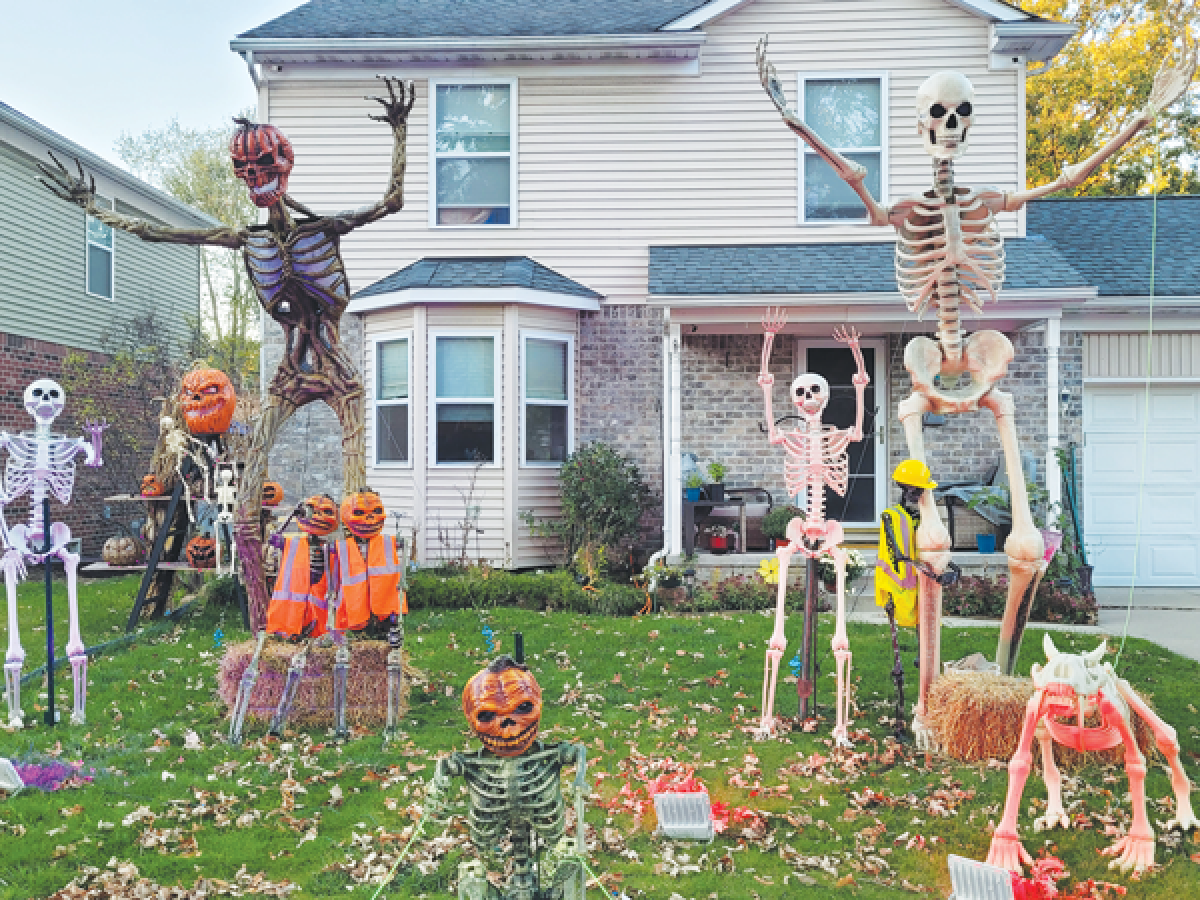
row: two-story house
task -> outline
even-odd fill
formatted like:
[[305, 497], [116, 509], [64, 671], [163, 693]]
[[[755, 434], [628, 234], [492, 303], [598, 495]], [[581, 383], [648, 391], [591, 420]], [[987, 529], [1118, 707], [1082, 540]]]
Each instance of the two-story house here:
[[[77, 159], [95, 179], [98, 201], [124, 213], [179, 227], [212, 227], [214, 221], [7, 105], [0, 103], [0, 428], [11, 431], [29, 430], [34, 425], [22, 402], [26, 385], [39, 378], [61, 378], [64, 361], [71, 352], [86, 354], [93, 365], [102, 366], [125, 324], [152, 314], [160, 332], [158, 338], [182, 350], [200, 313], [200, 251], [193, 247], [148, 244], [86, 216], [78, 207], [58, 198], [39, 183], [38, 163], [51, 164], [50, 153], [73, 170]], [[99, 554], [101, 538], [113, 530], [103, 521], [100, 497], [113, 486], [106, 475], [82, 469], [78, 477], [75, 503], [65, 511], [55, 506], [54, 516], [68, 523], [88, 554]], [[141, 414], [142, 404], [117, 396], [118, 405], [127, 400], [130, 414]], [[70, 395], [61, 426], [76, 420]], [[11, 524], [25, 515], [22, 505], [6, 511]], [[129, 428], [129, 421], [113, 421], [112, 429]]]
[[[684, 452], [725, 463], [731, 484], [763, 486], [783, 503], [782, 454], [766, 442], [758, 374], [764, 309], [785, 306], [791, 322], [775, 345], [776, 411], [786, 413], [784, 385], [806, 369], [826, 375], [835, 393], [826, 420], [845, 425], [853, 414], [850, 353], [830, 337], [836, 325], [858, 328], [871, 381], [866, 439], [851, 455], [851, 490], [829, 510], [866, 538], [889, 501], [888, 472], [907, 454], [894, 407], [910, 391], [901, 356], [907, 338], [933, 329], [907, 311], [892, 274], [893, 229], [870, 227], [855, 196], [784, 126], [760, 84], [754, 46], [764, 34], [792, 104], [829, 142], [866, 167], [872, 194], [886, 202], [929, 189], [931, 162], [917, 142], [914, 96], [923, 79], [942, 68], [963, 71], [975, 85], [975, 121], [958, 183], [1012, 189], [1025, 185], [1024, 89], [1028, 64], [1050, 60], [1074, 31], [993, 0], [843, 0], [624, 0], [603, 4], [314, 0], [233, 40], [259, 88], [259, 117], [284, 129], [296, 146], [292, 193], [320, 212], [368, 203], [385, 183], [390, 156], [388, 131], [367, 119], [378, 73], [415, 80], [418, 100], [410, 118], [405, 209], [345, 239], [344, 253], [355, 294], [351, 307], [368, 394], [368, 482], [419, 527], [418, 557], [438, 561], [464, 517], [476, 523], [479, 554], [508, 567], [543, 564], [545, 551], [528, 533], [520, 512], [554, 513], [557, 463], [582, 442], [604, 439], [635, 459], [660, 493], [662, 545], [675, 554], [682, 548], [681, 461]], [[1128, 363], [1111, 377], [1135, 379], [1142, 318], [1112, 314], [1144, 306], [1144, 282], [1116, 285], [1116, 258], [1148, 273], [1149, 230], [1142, 200], [1045, 202], [999, 221], [1007, 241], [1008, 276], [999, 301], [967, 325], [1008, 331], [1018, 351], [1004, 386], [1016, 395], [1022, 446], [1054, 497], [1060, 493], [1053, 448], [1134, 414], [1129, 387], [1103, 381], [1115, 359]], [[275, 474], [300, 491], [337, 490], [337, 433], [327, 409], [311, 409], [298, 416], [281, 443]], [[986, 472], [1001, 456], [993, 421], [981, 412], [928, 423], [934, 477], [952, 481]], [[1083, 507], [1112, 525], [1095, 561], [1103, 576], [1127, 570], [1133, 548], [1111, 516], [1129, 506], [1128, 481], [1118, 497], [1103, 465], [1089, 472]], [[1139, 567], [1145, 579], [1200, 581], [1200, 537], [1156, 516], [1148, 501], [1141, 548], [1156, 527], [1181, 539], [1170, 561], [1156, 548]], [[1154, 376], [1174, 379], [1177, 356], [1191, 378], [1194, 280], [1179, 278], [1170, 357]], [[1190, 398], [1190, 481], [1156, 469], [1191, 497], [1192, 523], [1200, 516], [1200, 391], [1191, 381], [1166, 388]], [[1075, 266], [1098, 230], [1118, 253]], [[1184, 425], [1173, 412], [1148, 424], [1176, 435]], [[1183, 220], [1200, 216], [1189, 198], [1170, 201]], [[278, 334], [265, 334], [266, 367], [279, 352]]]

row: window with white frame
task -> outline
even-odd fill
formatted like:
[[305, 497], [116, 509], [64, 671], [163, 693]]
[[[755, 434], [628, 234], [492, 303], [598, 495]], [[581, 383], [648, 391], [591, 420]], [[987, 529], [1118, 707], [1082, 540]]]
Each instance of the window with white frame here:
[[433, 224], [449, 226], [515, 225], [515, 183], [516, 81], [482, 83], [432, 83], [434, 103], [434, 126], [430, 129], [434, 170], [430, 202]]
[[524, 462], [528, 464], [560, 464], [572, 450], [572, 339], [566, 336], [544, 335], [524, 335], [523, 363]]
[[435, 384], [433, 402], [433, 457], [436, 464], [455, 463], [496, 462], [496, 338], [491, 335], [435, 335], [433, 340]]
[[[108, 299], [114, 299], [114, 235], [111, 227], [90, 216], [86, 216], [85, 233], [85, 272], [86, 292], [91, 295]], [[111, 209], [111, 202], [97, 196], [94, 203], [99, 207]]]
[[[801, 74], [799, 83], [803, 120], [825, 143], [845, 157], [865, 167], [867, 171], [864, 186], [877, 201], [884, 202], [886, 190], [886, 77], [881, 75], [823, 77]], [[861, 200], [824, 160], [802, 141], [800, 176], [801, 185], [800, 222], [839, 221], [867, 221], [867, 213]]]
[[410, 340], [405, 337], [388, 340], [381, 340], [376, 343], [375, 413], [375, 455], [377, 463], [408, 463], [410, 458]]

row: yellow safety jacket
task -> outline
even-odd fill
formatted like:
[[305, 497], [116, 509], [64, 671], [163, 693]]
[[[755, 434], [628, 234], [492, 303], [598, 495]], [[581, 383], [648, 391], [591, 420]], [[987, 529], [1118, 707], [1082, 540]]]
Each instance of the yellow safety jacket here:
[[[880, 538], [877, 559], [875, 565], [875, 593], [877, 606], [886, 607], [889, 597], [894, 602], [896, 623], [901, 626], [914, 627], [918, 620], [918, 581], [916, 568], [909, 563], [894, 559], [888, 545], [886, 529], [881, 521]], [[911, 515], [902, 506], [898, 505], [882, 512], [883, 519], [890, 521], [893, 533], [901, 555], [912, 558], [914, 554], [916, 526]]]

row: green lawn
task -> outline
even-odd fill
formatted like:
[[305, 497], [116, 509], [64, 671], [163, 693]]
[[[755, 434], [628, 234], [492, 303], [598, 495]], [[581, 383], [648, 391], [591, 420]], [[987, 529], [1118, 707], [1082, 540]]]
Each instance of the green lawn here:
[[[488, 623], [511, 651], [511, 632], [520, 630], [546, 700], [543, 733], [547, 740], [578, 739], [587, 745], [596, 792], [587, 814], [598, 840], [591, 866], [633, 897], [817, 898], [839, 885], [853, 897], [893, 897], [910, 890], [948, 894], [947, 851], [983, 859], [988, 845], [987, 823], [998, 820], [1006, 784], [1005, 769], [961, 765], [888, 751], [879, 719], [891, 709], [890, 644], [883, 629], [850, 626], [861, 712], [854, 725], [871, 731], [848, 757], [831, 753], [826, 721], [816, 734], [794, 733], [781, 740], [756, 744], [741, 728], [754, 722], [770, 619], [757, 613], [623, 619], [504, 609], [411, 614], [406, 623], [411, 660], [432, 677], [429, 686], [414, 691], [404, 741], [386, 752], [374, 733], [337, 746], [325, 734], [290, 734], [283, 742], [263, 740], [261, 729], [249, 728], [245, 746], [227, 747], [225, 713], [215, 694], [214, 628], [221, 627], [227, 642], [246, 638], [234, 610], [211, 609], [92, 662], [87, 726], [0, 733], [0, 756], [50, 753], [103, 771], [86, 787], [47, 794], [28, 790], [0, 804], [0, 899], [47, 896], [88, 866], [104, 867], [111, 858], [132, 862], [157, 884], [190, 886], [200, 877], [232, 882], [241, 867], [274, 883], [293, 881], [303, 897], [372, 897], [376, 887], [355, 883], [372, 866], [389, 866], [414, 817], [435, 755], [471, 745], [458, 700], [464, 681], [486, 661], [481, 626]], [[653, 773], [668, 759], [693, 765], [715, 800], [761, 812], [762, 826], [745, 837], [729, 832], [711, 845], [668, 846], [650, 836], [653, 816], [636, 828], [618, 793], [630, 768]], [[1129, 886], [1129, 897], [1200, 897], [1200, 866], [1187, 858], [1200, 849], [1191, 836], [1156, 849], [1163, 870], [1138, 882], [1108, 872], [1097, 850], [1108, 843], [1101, 818], [1090, 828], [1053, 834], [1054, 846], [1075, 879], [1110, 879]], [[1120, 672], [1146, 693], [1183, 739], [1185, 765], [1195, 776], [1200, 749], [1193, 685], [1200, 681], [1200, 666], [1143, 641], [1129, 640]], [[1124, 775], [1097, 768], [1066, 784], [1067, 799], [1085, 816], [1128, 820]], [[406, 866], [384, 897], [449, 896], [461, 840], [443, 857], [434, 843], [417, 843], [424, 874]], [[108, 638], [128, 610], [136, 583], [89, 584], [81, 594], [88, 644]], [[954, 628], [944, 628], [943, 658], [995, 652], [996, 630]], [[1035, 775], [1026, 789], [1021, 825], [1026, 848], [1036, 854], [1046, 836], [1032, 835], [1030, 805], [1045, 792]], [[1169, 780], [1158, 765], [1147, 780], [1152, 821], [1170, 818], [1159, 800], [1170, 795]], [[821, 618], [823, 712], [833, 692], [830, 615]], [[1041, 633], [1027, 635], [1020, 670], [1040, 659]], [[1091, 649], [1096, 639], [1061, 635], [1059, 649]], [[795, 692], [780, 684], [783, 711], [795, 712]], [[69, 679], [61, 679], [58, 702], [70, 706]], [[36, 689], [26, 687], [25, 711], [31, 720]], [[203, 749], [184, 749], [187, 732], [194, 731]], [[799, 618], [792, 620], [790, 657], [799, 638]], [[41, 603], [36, 591], [25, 585], [23, 603]], [[39, 663], [29, 634], [27, 669]], [[856, 805], [868, 787], [883, 798]], [[702, 868], [672, 877], [678, 866]], [[905, 658], [915, 653], [910, 632]]]

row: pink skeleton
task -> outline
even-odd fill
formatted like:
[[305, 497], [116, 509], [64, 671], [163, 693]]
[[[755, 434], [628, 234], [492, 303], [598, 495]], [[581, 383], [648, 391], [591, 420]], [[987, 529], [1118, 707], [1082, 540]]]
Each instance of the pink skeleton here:
[[763, 389], [770, 443], [782, 445], [786, 454], [784, 471], [787, 493], [806, 505], [804, 518], [793, 518], [787, 528], [788, 543], [776, 551], [780, 562], [775, 627], [766, 653], [759, 738], [774, 734], [777, 724], [773, 707], [780, 663], [786, 647], [785, 624], [785, 600], [789, 562], [796, 551], [814, 559], [827, 552], [835, 559], [837, 602], [835, 634], [832, 643], [837, 669], [836, 725], [833, 734], [838, 744], [848, 746], [849, 676], [851, 657], [845, 625], [845, 582], [846, 554], [840, 546], [844, 536], [841, 522], [825, 519], [825, 486], [844, 497], [849, 483], [848, 446], [863, 439], [864, 394], [869, 380], [859, 345], [859, 334], [853, 329], [835, 331], [834, 338], [852, 348], [858, 370], [852, 379], [856, 393], [856, 417], [853, 429], [842, 429], [822, 424], [822, 415], [829, 398], [829, 385], [822, 376], [808, 372], [796, 378], [791, 385], [791, 399], [802, 420], [802, 428], [785, 432], [776, 430], [771, 395], [774, 378], [769, 372], [768, 365], [775, 336], [786, 324], [786, 311], [769, 309], [763, 321], [765, 331], [759, 382]]
[[[102, 466], [102, 438], [107, 422], [87, 422], [84, 429], [90, 437], [69, 439], [51, 431], [51, 425], [64, 408], [65, 396], [62, 387], [50, 379], [40, 379], [27, 386], [24, 395], [25, 409], [35, 418], [36, 430], [15, 435], [0, 431], [0, 447], [9, 450], [0, 498], [0, 535], [4, 542], [3, 568], [7, 592], [9, 640], [5, 665], [6, 698], [11, 729], [23, 726], [20, 699], [21, 674], [25, 657], [18, 633], [16, 588], [29, 563], [39, 564], [51, 557], [62, 559], [67, 580], [69, 612], [69, 636], [66, 651], [73, 670], [74, 700], [71, 724], [85, 723], [87, 658], [79, 627], [76, 574], [79, 556], [66, 548], [71, 538], [69, 526], [57, 522], [50, 525], [50, 550], [44, 550], [43, 500], [49, 493], [65, 505], [71, 499], [75, 476], [74, 458], [82, 452], [89, 467]], [[3, 508], [28, 493], [32, 510], [29, 523], [8, 528], [3, 518]]]
[[[1105, 644], [1084, 655], [1060, 653], [1047, 633], [1044, 639], [1047, 667], [1033, 666], [1031, 675], [1036, 691], [1028, 703], [1017, 751], [1009, 763], [1009, 784], [1003, 816], [993, 835], [987, 863], [1016, 872], [1033, 861], [1018, 839], [1016, 825], [1023, 791], [1031, 767], [1033, 738], [1039, 741], [1048, 796], [1045, 814], [1034, 821], [1034, 831], [1071, 826], [1063, 806], [1060, 774], [1053, 757], [1053, 741], [1088, 753], [1124, 745], [1133, 816], [1129, 831], [1103, 853], [1114, 857], [1109, 866], [1140, 873], [1154, 863], [1155, 834], [1147, 818], [1145, 790], [1146, 763], [1133, 734], [1133, 713], [1148, 724], [1169, 767], [1175, 799], [1175, 816], [1165, 827], [1186, 830], [1200, 827], [1190, 801], [1190, 783], [1180, 762], [1180, 746], [1175, 729], [1160, 719], [1124, 679], [1118, 679], [1110, 663], [1101, 665]], [[1085, 728], [1084, 719], [1098, 711], [1102, 724]]]

